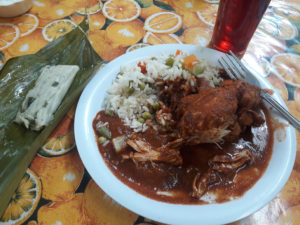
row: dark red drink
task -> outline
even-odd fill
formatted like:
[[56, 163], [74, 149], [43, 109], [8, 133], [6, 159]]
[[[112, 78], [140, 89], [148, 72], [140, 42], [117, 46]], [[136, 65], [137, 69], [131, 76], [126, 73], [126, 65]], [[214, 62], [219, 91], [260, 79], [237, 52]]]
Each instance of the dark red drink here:
[[245, 51], [260, 21], [270, 2], [270, 0], [221, 0], [219, 6], [218, 13], [213, 35], [211, 42], [211, 47], [224, 52], [231, 50], [238, 55], [242, 55]]

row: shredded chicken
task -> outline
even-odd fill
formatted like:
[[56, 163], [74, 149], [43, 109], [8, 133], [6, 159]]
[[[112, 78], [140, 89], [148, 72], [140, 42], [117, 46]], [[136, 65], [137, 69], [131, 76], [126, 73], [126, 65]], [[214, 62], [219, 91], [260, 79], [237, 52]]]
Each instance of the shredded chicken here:
[[172, 142], [170, 142], [158, 148], [156, 148], [151, 145], [136, 135], [133, 135], [127, 140], [127, 144], [132, 147], [135, 151], [136, 152], [131, 152], [128, 154], [124, 154], [122, 155], [123, 159], [129, 159], [129, 158], [135, 161], [144, 162], [148, 161], [153, 162], [163, 162], [175, 165], [181, 165], [182, 163], [182, 158], [179, 151], [178, 146], [183, 141], [180, 139], [176, 140]]
[[[159, 87], [160, 109], [156, 111], [155, 116], [153, 121], [148, 121], [149, 129], [154, 130], [153, 135], [162, 137], [168, 141], [160, 146], [153, 146], [151, 142], [134, 133], [127, 139], [127, 144], [132, 147], [133, 151], [122, 155], [123, 159], [130, 159], [136, 162], [162, 162], [177, 166], [182, 164], [182, 157], [180, 153], [180, 148], [184, 145], [196, 145], [202, 143], [216, 143], [219, 147], [219, 143], [226, 142], [232, 142], [238, 139], [243, 132], [249, 127], [259, 125], [264, 122], [264, 118], [260, 116], [258, 111], [261, 107], [262, 101], [260, 97], [260, 89], [252, 85], [242, 81], [230, 80], [225, 80], [220, 86], [215, 88], [209, 87], [204, 79], [195, 78], [191, 83], [179, 78], [173, 81], [159, 81]], [[205, 174], [196, 174], [192, 187], [192, 196], [199, 199], [207, 190], [209, 185], [216, 177], [217, 173], [227, 173], [235, 172], [252, 162], [253, 158], [251, 151], [248, 149], [244, 149], [234, 155], [216, 155], [208, 162], [209, 168]]]
[[[232, 80], [225, 80], [220, 87], [213, 88], [208, 86], [206, 82], [201, 79], [195, 79], [192, 85], [179, 78], [174, 81], [160, 81], [158, 85], [162, 88], [158, 95], [163, 99], [159, 102], [160, 108], [155, 114], [155, 120], [156, 124], [152, 124], [153, 128], [158, 131], [160, 135], [178, 136], [174, 139], [182, 140], [181, 145], [194, 145], [202, 143], [219, 143], [225, 141], [232, 141], [237, 140], [241, 133], [249, 126], [261, 124], [264, 120], [257, 112], [261, 104], [261, 99], [259, 95], [260, 89], [252, 85], [242, 81]], [[137, 141], [134, 138], [129, 140], [129, 145], [133, 147], [139, 154], [129, 157], [141, 161], [152, 161], [159, 156], [149, 151], [138, 151], [134, 142], [140, 143], [139, 149], [151, 144]], [[175, 149], [179, 152], [180, 145]], [[153, 151], [154, 147], [148, 146]], [[161, 157], [160, 160], [156, 159], [156, 161], [163, 161]], [[169, 159], [165, 162], [169, 163]]]
[[193, 187], [192, 196], [199, 199], [207, 192], [208, 186], [210, 181], [218, 172], [223, 173], [233, 173], [237, 171], [238, 169], [242, 168], [248, 164], [252, 164], [253, 158], [251, 151], [248, 149], [243, 149], [238, 153], [234, 155], [227, 155], [229, 154], [221, 155], [217, 155], [212, 158], [209, 162], [209, 167], [208, 171], [201, 176], [201, 174], [197, 173], [194, 179], [193, 183]]
[[211, 168], [216, 171], [223, 172], [228, 172], [226, 171], [232, 172], [232, 170], [235, 170], [242, 167], [244, 165], [250, 161], [251, 163], [253, 159], [253, 157], [251, 151], [248, 149], [243, 149], [243, 150], [234, 155], [227, 155], [229, 154], [221, 155], [216, 155], [209, 163]]
[[192, 195], [192, 197], [199, 199], [206, 193], [208, 186], [208, 181], [209, 179], [212, 175], [213, 172], [210, 168], [208, 171], [201, 176], [200, 173], [197, 173], [193, 181], [193, 186], [192, 184], [193, 191], [191, 195]]

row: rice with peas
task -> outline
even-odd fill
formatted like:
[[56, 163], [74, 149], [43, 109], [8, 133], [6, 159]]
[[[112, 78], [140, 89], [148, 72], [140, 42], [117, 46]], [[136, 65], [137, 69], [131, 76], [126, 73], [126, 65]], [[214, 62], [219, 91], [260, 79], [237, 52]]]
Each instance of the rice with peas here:
[[[147, 129], [147, 124], [138, 121], [142, 117], [144, 112], [149, 112], [154, 103], [159, 101], [157, 94], [158, 92], [155, 86], [155, 80], [159, 79], [166, 80], [174, 80], [178, 77], [184, 78], [188, 82], [193, 82], [191, 78], [196, 75], [191, 72], [183, 68], [183, 63], [184, 59], [187, 55], [185, 52], [176, 56], [174, 55], [164, 54], [158, 57], [142, 59], [140, 63], [146, 66], [147, 73], [143, 74], [140, 67], [137, 62], [133, 64], [121, 66], [119, 73], [108, 90], [108, 94], [104, 102], [104, 107], [106, 110], [110, 110], [117, 114], [125, 124], [134, 129], [135, 132], [144, 131]], [[213, 67], [204, 59], [199, 59], [199, 64], [204, 70], [199, 74], [195, 76], [199, 77], [203, 77], [208, 81], [210, 86], [214, 87], [219, 84], [222, 80], [219, 76], [219, 70]], [[167, 63], [170, 58], [172, 59], [172, 64], [171, 66]]]

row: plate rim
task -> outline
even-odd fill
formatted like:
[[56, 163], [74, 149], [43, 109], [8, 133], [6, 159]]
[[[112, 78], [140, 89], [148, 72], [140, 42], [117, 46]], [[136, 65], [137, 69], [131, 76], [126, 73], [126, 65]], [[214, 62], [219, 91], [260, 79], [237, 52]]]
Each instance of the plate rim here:
[[[164, 51], [168, 52], [172, 50], [175, 54], [176, 49], [180, 49], [184, 51], [199, 51], [210, 52], [219, 55], [225, 54], [218, 51], [198, 46], [182, 44], [166, 44], [164, 45], [159, 45], [146, 47], [124, 54], [110, 62], [94, 76], [84, 90], [80, 98], [76, 109], [74, 123], [75, 138], [78, 151], [84, 165], [91, 177], [104, 192], [121, 205], [137, 214], [160, 222], [172, 224], [199, 224], [200, 220], [202, 224], [222, 224], [232, 222], [243, 218], [257, 211], [274, 198], [287, 181], [292, 170], [296, 154], [296, 147], [295, 130], [289, 126], [286, 131], [289, 141], [290, 149], [288, 157], [291, 164], [285, 165], [285, 172], [276, 183], [273, 189], [267, 191], [273, 194], [269, 194], [262, 201], [261, 194], [259, 197], [252, 199], [252, 204], [246, 206], [252, 208], [244, 211], [245, 205], [239, 205], [246, 194], [240, 198], [236, 200], [219, 204], [197, 205], [190, 205], [176, 204], [161, 202], [148, 198], [136, 192], [123, 183], [117, 178], [114, 175], [107, 166], [105, 171], [109, 174], [103, 174], [99, 176], [100, 173], [94, 170], [89, 162], [90, 159], [85, 151], [86, 143], [82, 139], [82, 131], [87, 131], [85, 136], [92, 135], [94, 138], [94, 134], [88, 131], [89, 124], [85, 124], [87, 115], [87, 109], [91, 103], [87, 97], [88, 92], [96, 92], [90, 89], [93, 87], [93, 82], [97, 81], [100, 86], [109, 78], [111, 68], [118, 65], [127, 63], [122, 62], [125, 60], [138, 61], [134, 58], [141, 58], [150, 51], [157, 51], [160, 55]], [[158, 208], [154, 210], [146, 206], [136, 206], [136, 200], [151, 204]], [[266, 86], [274, 88], [266, 79], [256, 75], [260, 82]], [[108, 187], [105, 181], [110, 178], [111, 185], [121, 185], [122, 191], [118, 190], [114, 187]], [[218, 215], [213, 215], [213, 221], [206, 213], [213, 209], [218, 211]], [[182, 215], [178, 213], [178, 209], [184, 209], [193, 212]], [[275, 93], [276, 99], [286, 108], [287, 108], [280, 96]], [[203, 214], [194, 214], [201, 209]], [[236, 211], [232, 213], [231, 207], [235, 207]], [[257, 185], [258, 181], [247, 193]], [[122, 192], [126, 192], [126, 196], [122, 196]], [[220, 210], [224, 211], [220, 216]], [[102, 158], [101, 164], [105, 163]], [[236, 208], [236, 204], [241, 207]], [[264, 174], [267, 172], [268, 166]]]

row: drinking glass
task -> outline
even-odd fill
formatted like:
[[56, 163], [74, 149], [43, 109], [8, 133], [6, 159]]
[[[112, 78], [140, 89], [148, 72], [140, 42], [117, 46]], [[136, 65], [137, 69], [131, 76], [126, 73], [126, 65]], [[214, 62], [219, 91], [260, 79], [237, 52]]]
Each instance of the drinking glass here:
[[249, 43], [255, 31], [271, 0], [220, 0], [217, 17], [212, 38], [210, 43], [210, 47], [226, 53], [230, 50], [236, 54], [240, 56], [244, 54]]

